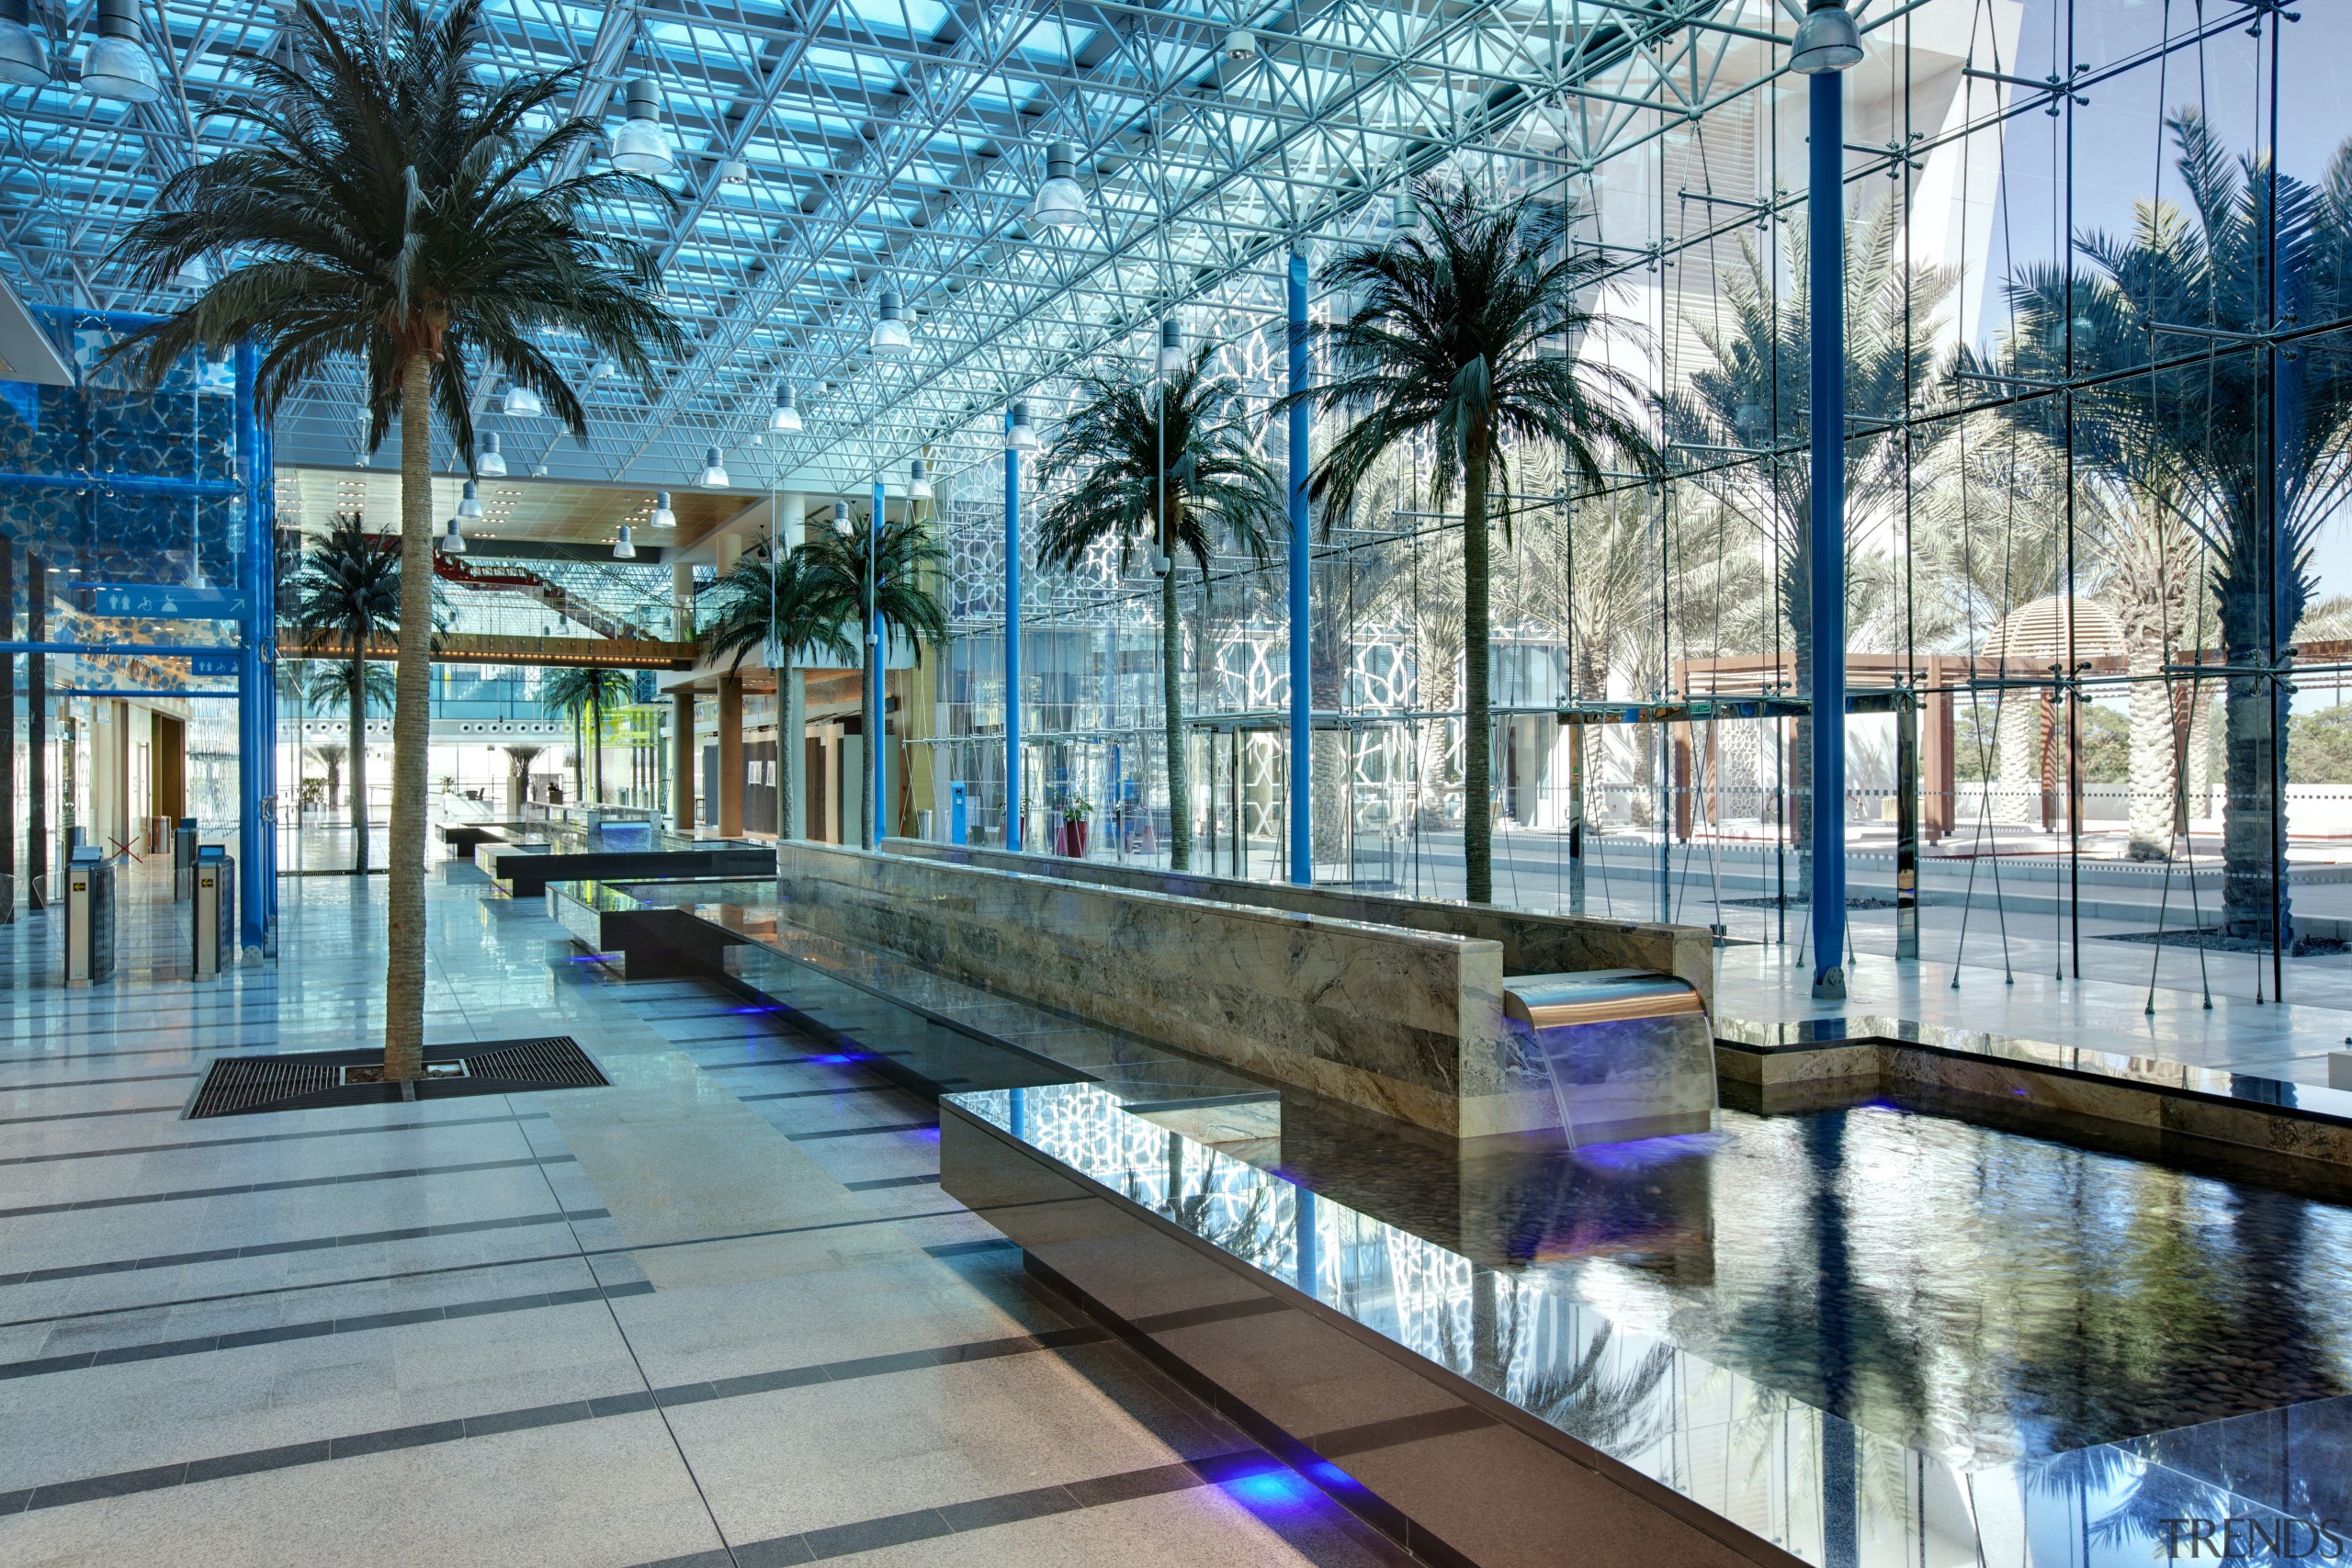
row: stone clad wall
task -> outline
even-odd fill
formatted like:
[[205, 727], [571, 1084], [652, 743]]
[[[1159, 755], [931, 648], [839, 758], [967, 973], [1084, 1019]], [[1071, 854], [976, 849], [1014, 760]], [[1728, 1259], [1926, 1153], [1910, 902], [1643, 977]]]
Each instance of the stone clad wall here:
[[1714, 983], [1714, 949], [1711, 931], [1700, 927], [1521, 912], [1459, 902], [1365, 893], [1340, 887], [1307, 887], [914, 840], [892, 840], [892, 852], [957, 863], [1185, 897], [1226, 901], [1433, 932], [1458, 934], [1499, 942], [1507, 975], [1558, 974], [1634, 967], [1674, 975], [1692, 984], [1712, 1017]]
[[1101, 887], [935, 860], [789, 840], [779, 845], [778, 901], [791, 922], [849, 942], [888, 950], [934, 971], [1140, 1034], [1279, 1082], [1463, 1137], [1525, 1129], [1555, 1121], [1546, 1080], [1525, 1075], [1501, 1012], [1502, 947], [1497, 942], [1123, 888]]

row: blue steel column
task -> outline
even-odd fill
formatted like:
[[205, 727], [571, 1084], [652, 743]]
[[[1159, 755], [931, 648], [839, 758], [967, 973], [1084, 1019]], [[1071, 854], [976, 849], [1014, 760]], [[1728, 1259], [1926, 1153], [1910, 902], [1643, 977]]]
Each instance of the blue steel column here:
[[266, 719], [273, 694], [265, 651], [274, 609], [266, 572], [260, 499], [260, 440], [255, 399], [256, 348], [248, 338], [236, 347], [234, 408], [238, 524], [243, 534], [240, 575], [245, 608], [241, 621], [237, 695], [240, 789], [237, 908], [240, 947], [259, 953], [266, 942], [268, 907], [265, 878], [270, 867], [263, 801], [270, 792], [275, 771]]
[[[1290, 550], [1288, 589], [1290, 710], [1289, 827], [1289, 878], [1295, 885], [1313, 884], [1312, 784], [1311, 569], [1307, 494], [1311, 416], [1306, 403], [1295, 403], [1288, 412], [1288, 443]], [[1288, 390], [1295, 395], [1306, 389], [1310, 375], [1307, 326], [1307, 266], [1304, 255], [1294, 250], [1288, 261]]]
[[1845, 998], [1846, 866], [1844, 812], [1846, 736], [1844, 383], [1843, 73], [1830, 71], [1810, 76], [1810, 186], [1809, 192], [1811, 417], [1810, 597], [1812, 781], [1811, 822], [1811, 920], [1815, 947], [1812, 995], [1819, 999]]
[[885, 484], [878, 477], [872, 485], [872, 514], [868, 534], [865, 570], [865, 649], [867, 660], [867, 694], [874, 732], [865, 739], [866, 773], [871, 784], [872, 810], [865, 825], [866, 848], [879, 848], [886, 835], [888, 768], [885, 754], [888, 727], [884, 705], [883, 667], [887, 648], [879, 629], [876, 569], [878, 538], [885, 523], [886, 496]]
[[1004, 698], [1006, 760], [1006, 806], [1005, 849], [1017, 852], [1022, 848], [1021, 667], [1020, 656], [1021, 575], [1019, 502], [1020, 485], [1020, 451], [1012, 444], [1012, 416], [1009, 409], [1006, 415], [1005, 483], [1004, 493], [1005, 533], [1004, 545], [1005, 596]]

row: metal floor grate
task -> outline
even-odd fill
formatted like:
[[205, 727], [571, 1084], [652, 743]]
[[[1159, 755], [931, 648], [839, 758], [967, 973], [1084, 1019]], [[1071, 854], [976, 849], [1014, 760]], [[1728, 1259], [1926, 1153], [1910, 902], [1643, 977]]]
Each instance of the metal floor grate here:
[[363, 1050], [222, 1057], [213, 1060], [184, 1113], [187, 1119], [279, 1111], [608, 1086], [609, 1080], [571, 1037], [550, 1037], [427, 1047], [424, 1055], [428, 1076], [405, 1086], [368, 1080], [382, 1059], [379, 1051]]

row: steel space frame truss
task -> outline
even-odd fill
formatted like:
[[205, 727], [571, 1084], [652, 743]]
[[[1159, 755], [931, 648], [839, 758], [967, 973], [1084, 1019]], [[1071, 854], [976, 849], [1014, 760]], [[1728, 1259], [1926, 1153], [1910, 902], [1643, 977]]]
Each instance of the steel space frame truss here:
[[[688, 323], [692, 349], [650, 386], [595, 381], [584, 447], [543, 421], [499, 421], [518, 473], [543, 462], [559, 478], [684, 485], [706, 446], [720, 448], [736, 480], [817, 491], [853, 487], [930, 447], [935, 469], [951, 473], [995, 450], [1008, 399], [1050, 389], [1102, 355], [1139, 364], [1143, 337], [1165, 312], [1281, 264], [1291, 244], [1374, 226], [1403, 178], [1466, 153], [1513, 159], [1569, 181], [1777, 73], [1788, 19], [1756, 0], [1291, 0], [1231, 13], [1094, 0], [784, 0], [778, 5], [660, 0], [608, 9], [537, 0], [492, 0], [492, 59], [512, 71], [582, 64], [580, 112], [613, 124], [627, 79], [654, 76], [679, 150], [675, 214], [646, 202], [611, 215], [664, 257], [666, 303]], [[247, 131], [218, 113], [244, 91], [236, 50], [282, 50], [281, 11], [253, 0], [148, 0], [141, 25], [166, 79], [162, 101], [136, 108], [89, 98], [69, 81], [0, 92], [0, 265], [36, 300], [132, 309], [168, 308], [179, 299], [135, 296], [108, 250], [175, 172]], [[350, 463], [362, 457], [356, 366], [325, 373], [278, 421], [281, 460]], [[1075, 142], [1092, 209], [1083, 226], [1032, 233], [1024, 219], [1049, 140]], [[876, 362], [865, 349], [884, 287], [905, 297], [917, 339], [910, 359]], [[78, 58], [95, 22], [95, 5], [34, 3], [55, 54]], [[796, 385], [807, 430], [756, 444], [778, 381]], [[555, 343], [556, 358], [587, 380], [584, 346]], [[1234, 27], [1255, 34], [1255, 52], [1235, 59], [1224, 48]], [[720, 183], [719, 159], [746, 164], [748, 181]]]

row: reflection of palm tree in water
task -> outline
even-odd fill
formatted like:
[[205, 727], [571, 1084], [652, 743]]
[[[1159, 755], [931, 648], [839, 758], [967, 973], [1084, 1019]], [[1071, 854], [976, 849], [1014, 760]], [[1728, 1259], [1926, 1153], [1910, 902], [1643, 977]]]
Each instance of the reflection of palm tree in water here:
[[[1559, 1303], [1541, 1286], [1525, 1287], [1483, 1267], [1473, 1274], [1469, 1345], [1461, 1345], [1454, 1312], [1442, 1311], [1438, 1319], [1438, 1353], [1442, 1364], [1467, 1371], [1473, 1382], [1505, 1396], [1572, 1437], [1615, 1456], [1636, 1453], [1667, 1436], [1672, 1425], [1669, 1408], [1656, 1396], [1674, 1367], [1673, 1351], [1658, 1343], [1620, 1370], [1610, 1370], [1615, 1326], [1594, 1316], [1595, 1330], [1566, 1365], [1534, 1366], [1537, 1316], [1525, 1308], [1552, 1303], [1580, 1317], [1590, 1309]], [[1523, 1381], [1512, 1388], [1513, 1373], [1524, 1370]]]

